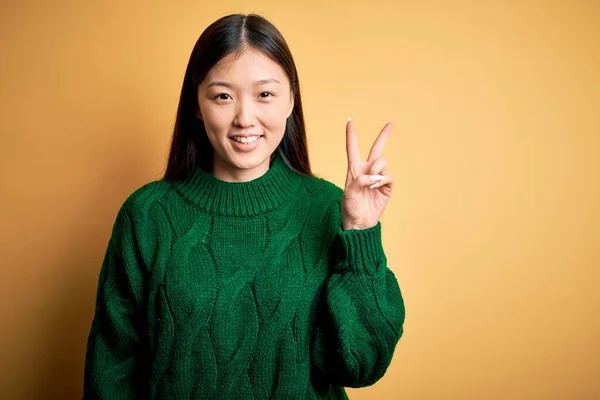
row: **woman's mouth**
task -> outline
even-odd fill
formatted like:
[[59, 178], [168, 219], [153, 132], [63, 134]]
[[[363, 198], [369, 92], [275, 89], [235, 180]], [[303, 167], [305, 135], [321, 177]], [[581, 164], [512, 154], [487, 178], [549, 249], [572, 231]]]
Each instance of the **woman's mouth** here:
[[249, 144], [254, 142], [260, 138], [260, 136], [250, 136], [246, 137], [240, 136], [235, 136], [237, 137], [232, 137], [232, 139], [238, 142], [246, 144]]
[[261, 141], [262, 136], [254, 135], [256, 136], [239, 136], [229, 137], [232, 141], [233, 148], [243, 152], [249, 152], [253, 150], [258, 146]]

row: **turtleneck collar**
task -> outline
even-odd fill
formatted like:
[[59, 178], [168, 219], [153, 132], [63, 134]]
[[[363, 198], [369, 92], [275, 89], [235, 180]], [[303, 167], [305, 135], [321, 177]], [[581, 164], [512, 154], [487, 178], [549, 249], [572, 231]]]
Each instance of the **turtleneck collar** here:
[[296, 191], [300, 183], [300, 175], [289, 168], [277, 153], [272, 158], [270, 167], [265, 174], [253, 180], [242, 182], [229, 182], [221, 180], [208, 173], [198, 166], [186, 180], [173, 182], [173, 187], [185, 198], [208, 212], [220, 215], [235, 216], [250, 216], [268, 212], [285, 203], [288, 198]]

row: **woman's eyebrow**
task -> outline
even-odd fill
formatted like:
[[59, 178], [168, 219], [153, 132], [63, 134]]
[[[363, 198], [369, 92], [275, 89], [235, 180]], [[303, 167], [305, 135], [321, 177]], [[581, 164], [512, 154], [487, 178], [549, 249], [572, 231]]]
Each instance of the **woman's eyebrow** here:
[[[223, 86], [228, 88], [232, 88], [234, 86], [233, 85], [227, 82], [221, 81], [213, 81], [207, 85], [207, 89], [214, 86]], [[274, 83], [281, 84], [277, 79], [272, 78], [270, 79], [266, 79], [253, 82], [253, 85], [256, 86], [262, 85], [270, 83]]]
[[273, 79], [268, 79], [256, 81], [253, 84], [256, 86], [271, 83], [276, 83], [280, 84], [280, 83], [277, 79], [271, 78]]

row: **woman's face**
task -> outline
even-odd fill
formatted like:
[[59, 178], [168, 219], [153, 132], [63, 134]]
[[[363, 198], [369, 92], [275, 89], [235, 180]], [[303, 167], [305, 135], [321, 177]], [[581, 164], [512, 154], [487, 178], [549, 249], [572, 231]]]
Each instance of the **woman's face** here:
[[203, 120], [206, 131], [214, 150], [213, 176], [228, 181], [247, 181], [260, 177], [269, 169], [270, 157], [282, 140], [286, 125], [286, 120], [291, 114], [294, 104], [289, 81], [280, 65], [256, 50], [247, 49], [237, 56], [230, 54], [218, 62], [209, 72], [198, 88], [199, 118]]

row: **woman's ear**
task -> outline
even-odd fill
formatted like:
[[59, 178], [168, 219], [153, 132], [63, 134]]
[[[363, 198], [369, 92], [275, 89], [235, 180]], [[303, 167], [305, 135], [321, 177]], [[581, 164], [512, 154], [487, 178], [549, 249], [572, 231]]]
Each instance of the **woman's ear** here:
[[203, 120], [202, 117], [201, 112], [199, 107], [197, 107], [196, 110], [196, 115], [198, 119], [202, 121]]

